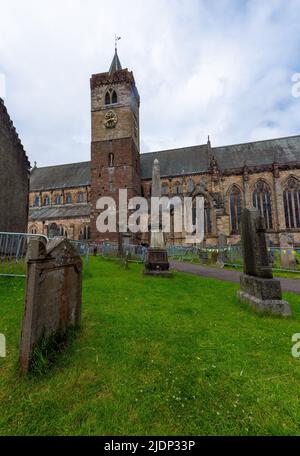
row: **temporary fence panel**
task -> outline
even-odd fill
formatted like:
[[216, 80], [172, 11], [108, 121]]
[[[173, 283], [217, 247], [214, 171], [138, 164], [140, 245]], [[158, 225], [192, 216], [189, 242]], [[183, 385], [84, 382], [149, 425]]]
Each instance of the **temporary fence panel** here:
[[31, 239], [40, 239], [44, 238], [47, 242], [47, 236], [21, 233], [0, 232], [0, 277], [26, 277], [26, 257], [28, 242]]
[[147, 248], [143, 246], [139, 245], [128, 244], [123, 246], [122, 251], [121, 252], [120, 246], [116, 243], [104, 243], [102, 244], [90, 244], [90, 250], [89, 248], [90, 253], [96, 256], [100, 256], [104, 258], [111, 258], [120, 259], [126, 257], [129, 262], [133, 262], [142, 263], [144, 262], [147, 254]]

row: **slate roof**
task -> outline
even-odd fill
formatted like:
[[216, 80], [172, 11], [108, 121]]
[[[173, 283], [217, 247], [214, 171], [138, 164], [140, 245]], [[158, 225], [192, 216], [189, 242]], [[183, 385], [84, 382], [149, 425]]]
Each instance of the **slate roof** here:
[[217, 160], [222, 171], [230, 169], [239, 168], [245, 165], [245, 164], [250, 167], [272, 164], [275, 162], [279, 164], [283, 164], [300, 162], [300, 136], [282, 138], [235, 145], [213, 148], [213, 152]]
[[152, 179], [152, 167], [154, 159], [158, 159], [160, 164], [160, 169], [161, 177], [196, 173], [206, 171], [209, 167], [209, 161], [207, 145], [202, 145], [198, 146], [195, 146], [177, 149], [174, 149], [156, 152], [141, 154], [141, 167], [142, 179]]
[[[279, 164], [300, 164], [300, 135], [291, 137], [260, 141], [248, 143], [212, 148], [212, 153], [215, 157], [222, 172], [243, 168], [242, 167], [246, 164], [249, 168], [266, 165], [271, 165], [275, 162]], [[141, 169], [142, 179], [151, 179], [152, 175], [152, 167], [154, 159], [158, 159], [160, 163], [161, 176], [163, 177], [202, 173], [208, 172], [210, 166], [209, 151], [207, 144], [201, 145], [141, 154]], [[82, 162], [78, 163], [38, 168], [33, 169], [31, 173], [30, 186], [30, 191], [41, 191], [59, 188], [70, 188], [90, 185], [90, 162]]]
[[30, 191], [41, 191], [59, 188], [68, 188], [84, 186], [90, 186], [90, 162], [81, 162], [79, 163], [69, 164], [37, 168], [32, 168], [30, 180]]
[[115, 49], [115, 53], [109, 70], [109, 74], [111, 74], [117, 71], [123, 70], [122, 69], [121, 63], [120, 61], [117, 53], [117, 49]]
[[81, 217], [90, 217], [90, 204], [77, 204], [75, 205], [56, 206], [51, 206], [36, 208], [29, 208], [29, 217], [31, 221], [58, 219], [60, 218], [63, 219]]
[[[255, 166], [270, 165], [276, 162], [280, 164], [295, 163], [300, 163], [300, 135], [297, 136], [232, 145], [212, 148], [212, 153], [215, 157], [222, 172], [241, 168], [246, 164], [249, 168]], [[159, 159], [161, 171], [161, 176], [178, 176], [186, 174], [203, 173], [208, 171], [210, 162], [209, 155], [209, 150], [207, 145], [202, 145], [183, 148], [156, 152], [141, 154], [142, 179], [151, 179], [152, 173], [152, 165], [155, 158]]]

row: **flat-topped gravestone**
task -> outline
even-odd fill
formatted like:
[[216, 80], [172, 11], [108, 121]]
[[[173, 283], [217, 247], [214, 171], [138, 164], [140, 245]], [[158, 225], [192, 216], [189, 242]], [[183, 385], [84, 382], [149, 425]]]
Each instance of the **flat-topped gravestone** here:
[[291, 309], [289, 303], [283, 300], [280, 281], [273, 278], [272, 269], [269, 262], [269, 258], [266, 240], [264, 220], [257, 209], [244, 209], [242, 213], [241, 222], [241, 238], [244, 263], [244, 274], [242, 274], [240, 281], [240, 290], [238, 294], [239, 299], [255, 308], [259, 311], [284, 316], [291, 316]]
[[280, 235], [280, 260], [281, 268], [286, 269], [296, 269], [296, 257], [293, 253], [294, 249], [293, 238], [291, 234], [290, 234], [285, 233]]

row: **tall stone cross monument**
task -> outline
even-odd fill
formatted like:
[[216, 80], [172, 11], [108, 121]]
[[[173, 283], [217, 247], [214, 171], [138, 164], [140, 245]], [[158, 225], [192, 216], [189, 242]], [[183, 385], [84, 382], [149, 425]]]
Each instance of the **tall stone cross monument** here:
[[[170, 276], [169, 267], [168, 256], [165, 244], [164, 238], [164, 234], [162, 230], [162, 226], [160, 222], [160, 217], [158, 213], [159, 220], [155, 220], [152, 216], [151, 224], [156, 221], [156, 227], [151, 226], [151, 238], [150, 247], [148, 251], [147, 258], [145, 264], [145, 269], [144, 274], [151, 275]], [[153, 163], [152, 178], [152, 189], [151, 196], [154, 198], [160, 198], [161, 194], [160, 167], [159, 162], [156, 158]]]

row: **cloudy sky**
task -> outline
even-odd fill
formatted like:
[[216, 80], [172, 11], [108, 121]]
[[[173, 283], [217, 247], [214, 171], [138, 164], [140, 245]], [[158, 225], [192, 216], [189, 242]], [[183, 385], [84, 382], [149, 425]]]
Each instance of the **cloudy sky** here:
[[[292, 75], [300, 72], [300, 0], [57, 0], [0, 0], [0, 89], [31, 161], [38, 161], [38, 166], [88, 160], [90, 151], [90, 106], [89, 79], [91, 74], [108, 70], [114, 51], [114, 32], [123, 37], [119, 44], [119, 56], [123, 66], [133, 70], [141, 98], [141, 152], [205, 143], [210, 134], [213, 146], [300, 134], [300, 98], [292, 97]], [[6, 94], [3, 93], [3, 77], [6, 81]]]

